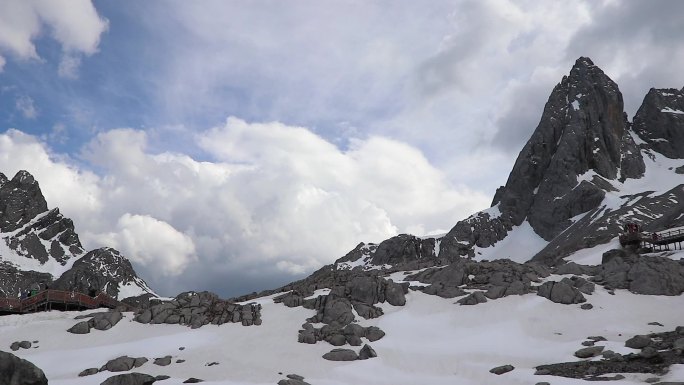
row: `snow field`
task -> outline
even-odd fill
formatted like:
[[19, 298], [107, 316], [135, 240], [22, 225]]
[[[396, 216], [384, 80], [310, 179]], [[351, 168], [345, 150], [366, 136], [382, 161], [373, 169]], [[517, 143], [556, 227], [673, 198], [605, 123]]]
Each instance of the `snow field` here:
[[[362, 326], [377, 325], [387, 333], [384, 338], [371, 344], [380, 357], [364, 361], [344, 362], [325, 361], [321, 356], [335, 347], [323, 342], [312, 345], [297, 343], [297, 329], [315, 312], [301, 308], [289, 308], [272, 302], [272, 296], [261, 298], [263, 325], [244, 327], [238, 324], [210, 325], [194, 330], [179, 325], [145, 325], [133, 322], [131, 313], [110, 331], [93, 331], [85, 335], [72, 335], [65, 330], [77, 322], [73, 318], [78, 312], [56, 312], [0, 317], [0, 348], [7, 350], [12, 341], [39, 340], [38, 349], [18, 350], [16, 354], [33, 362], [45, 371], [52, 385], [96, 385], [115, 374], [107, 372], [80, 378], [76, 375], [84, 369], [103, 365], [106, 361], [123, 355], [148, 357], [151, 361], [134, 371], [156, 375], [165, 374], [173, 377], [161, 383], [169, 385], [178, 384], [190, 377], [204, 378], [206, 384], [274, 384], [288, 373], [302, 374], [310, 384], [317, 385], [370, 384], [442, 384], [473, 385], [488, 384], [527, 385], [542, 381], [558, 384], [587, 384], [582, 380], [533, 375], [536, 365], [577, 360], [573, 355], [587, 336], [602, 335], [609, 341], [596, 343], [621, 354], [633, 351], [624, 347], [624, 341], [634, 335], [670, 330], [683, 323], [682, 297], [642, 296], [619, 290], [613, 296], [598, 286], [596, 292], [586, 298], [595, 306], [593, 310], [581, 310], [578, 305], [559, 305], [532, 294], [508, 297], [473, 306], [454, 305], [455, 301], [412, 291], [407, 295], [407, 304], [403, 308], [382, 304], [385, 315], [377, 319], [359, 321]], [[499, 377], [488, 372], [490, 368], [511, 363], [516, 369]], [[626, 375], [626, 379], [613, 384], [642, 384], [647, 375]], [[152, 365], [152, 358], [173, 355], [173, 363], [166, 367]], [[676, 367], [664, 380], [682, 380], [684, 369]], [[647, 325], [654, 320], [663, 323], [664, 327]], [[176, 359], [186, 359], [184, 363], [175, 363]], [[220, 365], [204, 366], [215, 361]]]

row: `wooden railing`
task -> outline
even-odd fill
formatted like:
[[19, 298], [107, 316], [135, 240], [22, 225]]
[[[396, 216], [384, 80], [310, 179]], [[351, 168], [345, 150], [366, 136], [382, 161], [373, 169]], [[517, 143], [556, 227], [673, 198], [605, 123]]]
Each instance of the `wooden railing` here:
[[55, 304], [64, 304], [75, 305], [82, 308], [89, 308], [106, 307], [113, 308], [124, 305], [111, 297], [101, 292], [95, 298], [82, 293], [69, 291], [49, 290], [44, 290], [29, 297], [21, 299], [17, 298], [0, 298], [0, 311], [8, 311], [21, 313], [36, 310], [40, 306], [50, 303]]

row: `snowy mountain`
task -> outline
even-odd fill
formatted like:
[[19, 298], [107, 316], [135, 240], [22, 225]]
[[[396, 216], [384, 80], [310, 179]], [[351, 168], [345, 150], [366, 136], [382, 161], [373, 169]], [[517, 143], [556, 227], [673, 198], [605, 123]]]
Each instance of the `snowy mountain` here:
[[[588, 381], [610, 381], [620, 385], [684, 383], [684, 327], [682, 301], [684, 290], [684, 253], [681, 242], [661, 251], [646, 247], [621, 248], [617, 238], [625, 221], [639, 223], [646, 232], [684, 227], [684, 89], [650, 90], [632, 123], [626, 119], [619, 87], [587, 58], [580, 58], [552, 92], [537, 128], [521, 152], [505, 185], [498, 189], [491, 207], [458, 222], [447, 234], [435, 238], [402, 234], [377, 244], [360, 244], [346, 255], [301, 280], [276, 289], [224, 300], [211, 293], [184, 292], [173, 299], [141, 302], [136, 312], [87, 314], [56, 312], [0, 317], [0, 346], [15, 348], [13, 366], [23, 358], [43, 369], [51, 384], [177, 384], [203, 381], [213, 384], [276, 384], [282, 385], [403, 384], [583, 384]], [[53, 263], [66, 269], [55, 285], [104, 285], [99, 276], [121, 277], [122, 257], [109, 248]], [[43, 208], [25, 204], [6, 221], [18, 231], [34, 221]], [[26, 258], [15, 252], [12, 259]]]
[[137, 276], [129, 261], [116, 250], [108, 248], [99, 249], [86, 253], [74, 228], [73, 222], [61, 214], [58, 208], [49, 209], [38, 183], [29, 172], [21, 170], [10, 180], [0, 172], [0, 256], [0, 292], [5, 297], [15, 297], [35, 283], [49, 286], [54, 289], [71, 290], [87, 293], [92, 289], [104, 292], [115, 298], [121, 299], [146, 293], [153, 293], [144, 281]]

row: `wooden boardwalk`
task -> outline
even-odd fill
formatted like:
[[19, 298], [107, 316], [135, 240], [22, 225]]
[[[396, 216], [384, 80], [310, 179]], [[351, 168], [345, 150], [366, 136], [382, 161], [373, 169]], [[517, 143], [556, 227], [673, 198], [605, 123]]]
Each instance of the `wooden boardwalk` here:
[[40, 311], [57, 310], [82, 310], [100, 308], [100, 307], [115, 308], [121, 306], [126, 307], [128, 311], [133, 309], [129, 306], [124, 304], [101, 292], [95, 298], [82, 293], [68, 291], [50, 290], [43, 290], [34, 295], [27, 298], [0, 298], [0, 314], [20, 314]]
[[641, 234], [640, 239], [644, 247], [651, 247], [654, 251], [675, 250], [682, 250], [684, 242], [684, 227], [681, 228], [669, 229], [647, 235], [648, 234]]

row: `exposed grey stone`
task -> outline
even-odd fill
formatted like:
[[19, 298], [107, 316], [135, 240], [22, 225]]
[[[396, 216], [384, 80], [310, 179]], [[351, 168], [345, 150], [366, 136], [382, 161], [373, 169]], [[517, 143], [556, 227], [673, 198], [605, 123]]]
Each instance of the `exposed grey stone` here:
[[496, 374], [497, 375], [501, 375], [511, 371], [515, 369], [514, 366], [510, 365], [504, 365], [502, 366], [501, 366], [490, 369], [490, 373]]
[[475, 305], [481, 303], [487, 302], [487, 299], [482, 291], [476, 291], [457, 301], [460, 305]]
[[631, 348], [636, 349], [640, 349], [644, 348], [648, 346], [652, 343], [652, 341], [648, 336], [642, 335], [637, 335], [625, 341], [625, 346]]
[[76, 324], [67, 330], [69, 332], [75, 334], [86, 334], [90, 332], [90, 325], [88, 321], [81, 321]]
[[167, 366], [171, 364], [172, 356], [168, 355], [167, 356], [159, 358], [155, 358], [153, 363], [156, 365], [161, 366]]
[[584, 310], [589, 310], [593, 309], [593, 305], [589, 303], [585, 303], [580, 306], [580, 308]]
[[361, 360], [365, 360], [365, 359], [377, 357], [377, 353], [375, 351], [370, 345], [366, 344], [360, 351], [358, 355], [358, 359]]
[[684, 158], [684, 120], [680, 114], [672, 113], [666, 111], [684, 111], [684, 91], [676, 89], [659, 89], [651, 88], [645, 97], [642, 104], [635, 115], [633, 128], [640, 138], [646, 142], [645, 146], [670, 158], [680, 159]]
[[576, 288], [564, 282], [554, 282], [550, 281], [544, 283], [538, 288], [537, 295], [544, 297], [556, 303], [567, 304], [573, 304], [586, 302], [586, 300], [580, 291]]
[[204, 382], [204, 380], [192, 377], [182, 382], [185, 383], [197, 383]]
[[121, 312], [117, 311], [110, 311], [108, 312], [93, 313], [92, 317], [88, 322], [89, 326], [98, 330], [107, 330], [116, 325], [123, 317]]
[[324, 359], [332, 361], [353, 361], [358, 359], [358, 355], [355, 351], [348, 349], [334, 349], [329, 352], [324, 354], [323, 357]]
[[366, 328], [365, 337], [371, 342], [377, 341], [385, 336], [385, 333], [378, 327], [373, 326]]
[[593, 346], [589, 347], [580, 349], [574, 353], [575, 356], [579, 358], [589, 358], [594, 357], [598, 355], [603, 351], [605, 347], [603, 346]]
[[143, 357], [135, 358], [127, 356], [122, 356], [117, 358], [116, 358], [109, 361], [98, 370], [102, 371], [106, 371], [115, 372], [126, 371], [142, 366], [148, 360]]
[[96, 374], [100, 371], [96, 368], [89, 368], [82, 371], [77, 375], [80, 377], [87, 376]]
[[128, 373], [126, 374], [121, 374], [113, 376], [105, 380], [101, 385], [149, 385], [153, 384], [157, 380], [152, 376], [147, 374], [137, 373]]
[[47, 385], [48, 381], [43, 371], [30, 362], [20, 358], [11, 353], [0, 351], [0, 381], [4, 381], [3, 384], [14, 385]]

